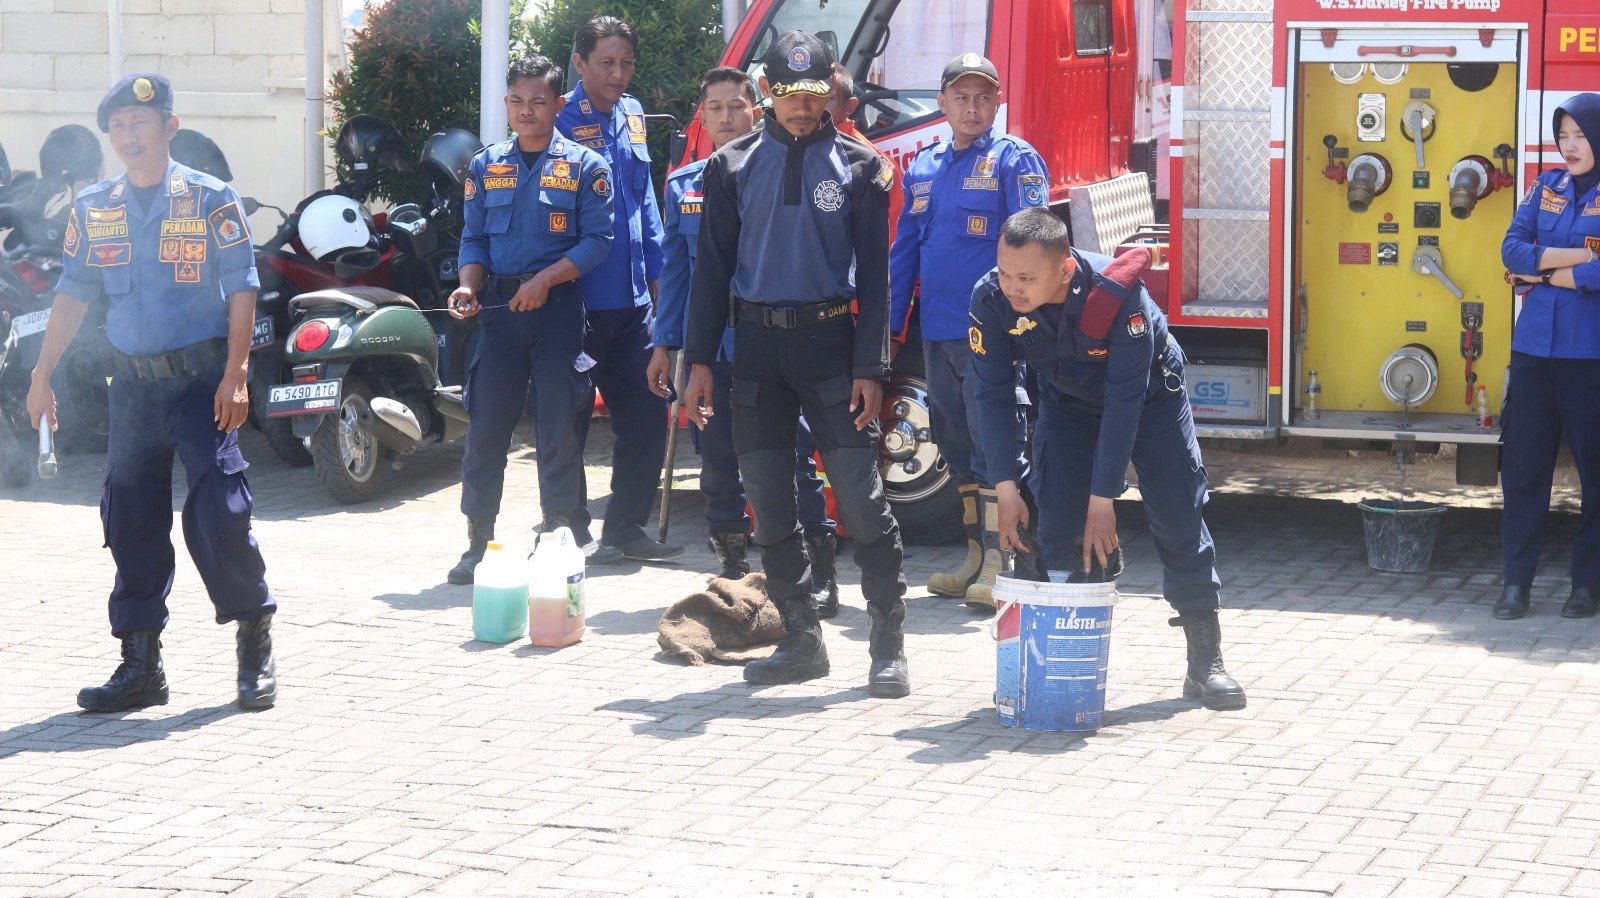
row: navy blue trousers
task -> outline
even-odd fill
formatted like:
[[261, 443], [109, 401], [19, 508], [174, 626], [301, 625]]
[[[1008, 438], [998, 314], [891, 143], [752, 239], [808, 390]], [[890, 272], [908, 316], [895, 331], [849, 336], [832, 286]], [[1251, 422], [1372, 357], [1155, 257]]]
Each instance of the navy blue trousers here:
[[1537, 357], [1513, 351], [1511, 361], [1510, 390], [1502, 427], [1503, 452], [1501, 478], [1504, 501], [1502, 540], [1505, 558], [1504, 579], [1507, 585], [1531, 586], [1546, 538], [1549, 506], [1556, 458], [1563, 436], [1574, 458], [1582, 489], [1581, 518], [1571, 551], [1571, 587], [1600, 587], [1600, 512], [1596, 508], [1596, 496], [1600, 491], [1600, 359], [1561, 359]]
[[922, 342], [928, 391], [931, 434], [956, 483], [962, 485], [977, 483], [984, 488], [992, 487], [981, 442], [982, 425], [979, 416], [980, 407], [975, 394], [977, 379], [973, 369], [972, 350], [966, 339]]
[[466, 450], [462, 462], [462, 512], [470, 517], [495, 518], [501, 507], [508, 451], [514, 429], [526, 408], [534, 422], [541, 510], [574, 515], [574, 527], [584, 528], [588, 519], [582, 515], [583, 446], [573, 427], [574, 417], [591, 390], [588, 375], [575, 370], [574, 362], [583, 346], [585, 313], [581, 294], [574, 283], [555, 288], [543, 308], [517, 313], [502, 305], [484, 308], [479, 314], [481, 337], [466, 380], [464, 399], [469, 415]]
[[[733, 443], [733, 416], [729, 400], [734, 366], [731, 361], [717, 361], [710, 366], [713, 378], [712, 415], [703, 431], [691, 428], [702, 462], [701, 489], [706, 501], [704, 514], [710, 533], [747, 532], [751, 522], [746, 510], [746, 496]], [[836, 523], [828, 517], [823, 481], [818, 475], [810, 429], [802, 416], [798, 423], [794, 478], [800, 522], [807, 538], [836, 532]]]
[[[1144, 508], [1164, 571], [1163, 596], [1177, 610], [1218, 609], [1220, 581], [1215, 569], [1215, 548], [1201, 512], [1208, 497], [1208, 483], [1195, 433], [1191, 408], [1184, 391], [1168, 391], [1158, 382], [1147, 395], [1132, 453], [1132, 463], [1138, 474]], [[1034, 466], [1032, 487], [1039, 507], [1038, 531], [1047, 566], [1053, 570], [1075, 570], [1082, 564], [1076, 548], [1083, 532], [1090, 495], [1093, 463], [1101, 422], [1102, 408], [1070, 399], [1043, 403], [1033, 437]]]
[[[647, 305], [623, 309], [589, 311], [585, 351], [596, 364], [588, 374], [605, 401], [614, 437], [611, 490], [600, 541], [614, 547], [647, 537], [645, 528], [662, 476], [667, 435], [667, 400], [650, 391], [646, 375], [652, 351], [651, 308]], [[576, 426], [579, 447], [586, 445], [593, 414], [579, 409]]]
[[264, 578], [265, 563], [250, 530], [253, 501], [244, 473], [247, 466], [238, 445], [237, 432], [222, 433], [214, 421], [214, 400], [222, 375], [225, 348], [202, 371], [160, 381], [138, 381], [124, 358], [119, 360], [109, 393], [111, 427], [101, 508], [105, 542], [118, 568], [108, 607], [112, 633], [119, 637], [136, 632], [164, 630], [169, 618], [167, 603], [175, 573], [175, 553], [172, 541], [172, 467], [175, 453], [184, 466], [188, 491], [181, 515], [185, 542], [214, 607], [217, 622], [252, 619], [277, 608]]

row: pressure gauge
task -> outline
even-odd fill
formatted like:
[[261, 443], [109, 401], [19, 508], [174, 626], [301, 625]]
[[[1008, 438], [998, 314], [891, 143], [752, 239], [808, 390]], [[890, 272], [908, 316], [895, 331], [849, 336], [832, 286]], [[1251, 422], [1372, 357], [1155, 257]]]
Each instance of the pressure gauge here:
[[1330, 64], [1330, 73], [1335, 80], [1342, 84], [1348, 85], [1356, 83], [1362, 78], [1366, 68], [1364, 64], [1359, 62], [1340, 62]]
[[1377, 81], [1385, 85], [1395, 85], [1404, 79], [1408, 71], [1408, 64], [1401, 62], [1375, 62], [1371, 64], [1371, 73]]

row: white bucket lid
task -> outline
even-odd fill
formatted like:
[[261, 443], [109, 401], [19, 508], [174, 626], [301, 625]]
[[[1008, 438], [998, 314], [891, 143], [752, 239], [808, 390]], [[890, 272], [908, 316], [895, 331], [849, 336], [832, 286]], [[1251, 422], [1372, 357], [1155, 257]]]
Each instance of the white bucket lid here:
[[1032, 605], [1056, 607], [1109, 607], [1117, 604], [1118, 596], [1114, 583], [1067, 583], [1041, 582], [1018, 578], [1009, 572], [1002, 572], [996, 580], [995, 595], [996, 604], [1001, 609], [1011, 604]]

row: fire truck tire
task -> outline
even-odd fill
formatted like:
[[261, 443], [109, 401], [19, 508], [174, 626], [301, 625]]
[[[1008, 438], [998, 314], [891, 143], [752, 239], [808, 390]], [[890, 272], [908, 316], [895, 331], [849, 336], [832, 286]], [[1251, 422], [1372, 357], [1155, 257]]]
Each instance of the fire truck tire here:
[[298, 468], [312, 466], [313, 458], [303, 441], [294, 435], [292, 421], [287, 418], [272, 419], [267, 416], [266, 409], [271, 386], [290, 382], [290, 374], [284, 362], [284, 350], [275, 344], [256, 351], [250, 359], [249, 388], [250, 409], [253, 422], [262, 433], [274, 454], [288, 466]]
[[[948, 543], [964, 535], [961, 500], [946, 463], [933, 443], [918, 439], [918, 431], [927, 428], [926, 386], [920, 341], [908, 341], [897, 354], [890, 383], [886, 387], [881, 425], [884, 433], [880, 447], [880, 471], [891, 510], [900, 526], [903, 540], [908, 544], [933, 545]], [[904, 464], [914, 459], [918, 471], [908, 475]]]

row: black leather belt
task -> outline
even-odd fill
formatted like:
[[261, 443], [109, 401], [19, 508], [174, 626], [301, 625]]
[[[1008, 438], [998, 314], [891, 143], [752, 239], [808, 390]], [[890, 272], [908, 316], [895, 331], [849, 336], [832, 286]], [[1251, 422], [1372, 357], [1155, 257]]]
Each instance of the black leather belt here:
[[489, 284], [492, 293], [507, 295], [514, 295], [520, 288], [524, 284], [533, 278], [535, 274], [525, 274], [516, 276], [502, 275], [490, 275]]
[[737, 303], [737, 317], [742, 320], [758, 323], [767, 328], [792, 329], [829, 322], [848, 315], [851, 310], [851, 301], [829, 301], [800, 306], [777, 306], [751, 302], [740, 299]]
[[226, 358], [227, 340], [223, 338], [214, 338], [196, 343], [162, 354], [138, 356], [118, 353], [128, 371], [138, 380], [155, 381], [171, 379], [191, 373], [202, 374], [220, 358]]

